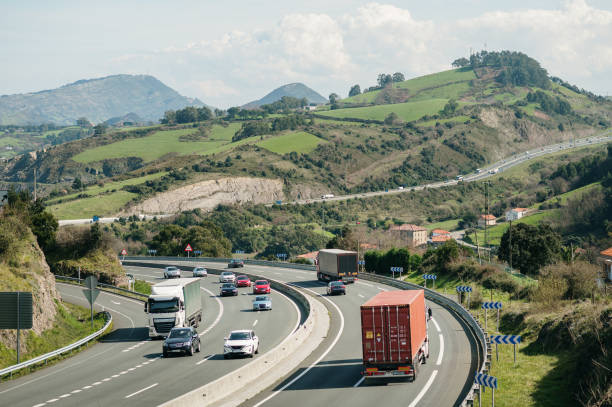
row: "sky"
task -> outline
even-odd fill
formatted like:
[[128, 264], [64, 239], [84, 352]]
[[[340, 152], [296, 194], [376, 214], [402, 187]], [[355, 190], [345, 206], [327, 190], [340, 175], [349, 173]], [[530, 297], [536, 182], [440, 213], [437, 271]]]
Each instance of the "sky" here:
[[186, 97], [195, 97], [212, 106], [223, 108], [241, 105], [260, 98], [278, 86], [300, 81], [326, 97], [334, 91], [344, 98], [352, 85], [359, 84], [362, 89], [374, 85], [379, 73], [401, 72], [408, 78], [450, 69], [453, 60], [479, 50], [514, 50], [523, 52], [538, 60], [548, 72], [580, 87], [602, 95], [612, 94], [612, 2], [607, 0], [528, 1], [466, 0], [423, 0], [386, 1], [310, 0], [306, 2], [250, 0], [227, 2], [208, 0], [180, 1], [144, 0], [66, 1], [2, 0], [0, 19], [0, 95], [30, 92], [53, 88], [82, 79], [118, 74], [151, 74]]

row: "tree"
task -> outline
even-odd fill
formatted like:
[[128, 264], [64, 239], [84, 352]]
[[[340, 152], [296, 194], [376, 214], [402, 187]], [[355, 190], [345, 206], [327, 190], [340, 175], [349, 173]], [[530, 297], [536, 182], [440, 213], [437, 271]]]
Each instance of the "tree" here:
[[80, 178], [78, 177], [76, 177], [73, 182], [72, 185], [72, 189], [77, 191], [83, 189], [84, 186]]
[[46, 211], [44, 211], [31, 216], [31, 227], [32, 231], [37, 238], [38, 243], [44, 251], [52, 247], [55, 241], [56, 232], [58, 228], [58, 222], [54, 215]]
[[216, 225], [211, 222], [207, 221], [200, 225], [192, 227], [183, 235], [181, 247], [183, 249], [189, 244], [196, 250], [202, 251], [202, 255], [208, 257], [227, 257], [231, 255], [231, 243], [223, 234], [222, 230]]
[[392, 81], [395, 82], [401, 82], [405, 81], [405, 78], [403, 74], [399, 72], [397, 72], [392, 75]]
[[163, 124], [172, 124], [176, 123], [176, 112], [173, 110], [169, 110], [164, 113], [164, 117], [159, 121]]
[[553, 231], [550, 226], [543, 224], [538, 225], [537, 227], [523, 223], [518, 223], [513, 226], [511, 232], [512, 247], [510, 247], [510, 228], [502, 236], [498, 254], [499, 259], [505, 261], [509, 261], [510, 257], [510, 250], [512, 250], [512, 260], [513, 266], [519, 269], [523, 274], [536, 275], [540, 268], [553, 263], [560, 258], [561, 250], [561, 240], [559, 235]]
[[227, 111], [227, 115], [230, 119], [234, 119], [240, 110], [240, 108], [238, 107], [230, 107]]
[[329, 96], [329, 100], [331, 105], [336, 104], [337, 100], [339, 97], [339, 95], [335, 93], [331, 93]]
[[393, 81], [393, 79], [391, 75], [382, 73], [378, 75], [377, 80], [378, 86], [382, 88], [386, 87], [387, 85], [392, 83]]
[[456, 59], [456, 60], [452, 62], [452, 66], [456, 68], [462, 68], [467, 66], [471, 63], [470, 62], [467, 58], [463, 57], [462, 58]]
[[454, 99], [450, 99], [446, 104], [441, 112], [442, 115], [446, 117], [452, 116], [455, 112], [458, 106], [458, 104]]
[[107, 125], [103, 123], [100, 123], [94, 127], [94, 136], [100, 136], [105, 134], [107, 129]]
[[394, 112], [392, 112], [385, 118], [384, 123], [387, 125], [392, 125], [396, 123], [399, 119], [398, 115]]
[[355, 96], [360, 94], [361, 92], [360, 86], [357, 84], [350, 88], [350, 90], [348, 94], [349, 97]]
[[87, 118], [83, 117], [79, 117], [76, 122], [77, 126], [81, 127], [82, 128], [88, 128], [92, 126], [92, 125]]

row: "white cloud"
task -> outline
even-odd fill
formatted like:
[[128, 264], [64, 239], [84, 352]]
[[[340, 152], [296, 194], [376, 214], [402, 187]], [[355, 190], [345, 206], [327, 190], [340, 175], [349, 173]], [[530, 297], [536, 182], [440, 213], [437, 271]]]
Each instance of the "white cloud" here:
[[139, 54], [116, 58], [115, 62], [124, 64], [130, 70], [138, 61], [162, 79], [179, 85], [179, 89], [191, 89], [207, 103], [223, 107], [242, 104], [262, 96], [275, 87], [299, 80], [325, 95], [333, 91], [345, 95], [350, 85], [358, 82], [363, 88], [374, 85], [377, 73], [399, 71], [410, 77], [450, 68], [450, 62], [457, 57], [466, 56], [470, 47], [478, 51], [486, 42], [489, 49], [507, 49], [521, 51], [539, 60], [552, 74], [596, 91], [612, 88], [611, 79], [606, 75], [612, 68], [612, 13], [592, 7], [584, 0], [572, 0], [555, 9], [528, 9], [488, 12], [466, 19], [451, 21], [440, 21], [416, 18], [410, 9], [387, 4], [369, 3], [335, 18], [326, 14], [290, 14], [280, 18], [277, 24], [264, 29], [230, 30], [214, 38], [198, 39], [143, 55]]

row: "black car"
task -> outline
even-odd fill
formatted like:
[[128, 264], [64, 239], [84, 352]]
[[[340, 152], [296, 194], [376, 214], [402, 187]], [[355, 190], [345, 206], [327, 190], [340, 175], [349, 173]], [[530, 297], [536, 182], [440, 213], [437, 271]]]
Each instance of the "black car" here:
[[185, 353], [192, 356], [194, 352], [200, 352], [201, 345], [200, 342], [200, 338], [196, 330], [192, 327], [180, 328], [176, 327], [171, 329], [169, 335], [163, 343], [163, 357], [168, 357], [169, 354], [175, 352]]
[[230, 283], [225, 283], [221, 286], [220, 291], [220, 296], [226, 296], [230, 295], [237, 296], [238, 294], [238, 290], [236, 286], [234, 284]]
[[239, 259], [232, 259], [228, 264], [227, 268], [237, 268], [244, 267], [244, 261]]
[[338, 294], [346, 295], [346, 287], [342, 281], [333, 281], [328, 284], [327, 291], [328, 296], [329, 295], [333, 295]]

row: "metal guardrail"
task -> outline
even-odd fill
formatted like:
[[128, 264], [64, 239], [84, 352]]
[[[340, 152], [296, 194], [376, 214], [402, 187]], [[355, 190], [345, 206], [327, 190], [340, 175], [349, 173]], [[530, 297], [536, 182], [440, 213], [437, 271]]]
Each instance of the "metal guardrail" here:
[[[148, 295], [133, 291], [107, 284], [98, 282], [98, 287], [103, 291], [119, 295], [128, 296], [121, 293], [130, 294], [134, 296], [140, 297], [146, 300], [148, 297]], [[71, 282], [75, 282], [82, 286], [85, 280], [74, 277], [63, 276], [59, 275], [54, 275], [56, 280], [61, 280]]]
[[[377, 282], [401, 289], [423, 289], [425, 293], [426, 298], [453, 312], [467, 324], [478, 343], [477, 347], [480, 354], [478, 356], [480, 368], [478, 370], [479, 374], [488, 372], [487, 361], [489, 357], [488, 338], [480, 325], [468, 310], [460, 304], [433, 290], [411, 283], [370, 273], [359, 273], [361, 279]], [[125, 260], [152, 260], [173, 262], [177, 261], [202, 262], [212, 262], [227, 263], [232, 259], [226, 258], [220, 258], [198, 257], [194, 258], [178, 257], [144, 257], [132, 256], [130, 257], [125, 257]], [[274, 267], [289, 268], [315, 271], [316, 267], [312, 265], [308, 265], [284, 262], [253, 260], [246, 259], [245, 264], [261, 265]], [[478, 385], [474, 384], [466, 396], [462, 399], [461, 406], [465, 406], [472, 405]], [[473, 376], [471, 381], [474, 383]], [[478, 372], [474, 372], [474, 376]]]
[[105, 311], [106, 319], [106, 323], [103, 328], [92, 334], [78, 341], [64, 347], [56, 350], [20, 363], [0, 370], [0, 378], [8, 374], [12, 375], [12, 373], [27, 367], [44, 362], [46, 363], [48, 360], [75, 349], [102, 335], [110, 326], [112, 322], [112, 316], [109, 312]]

